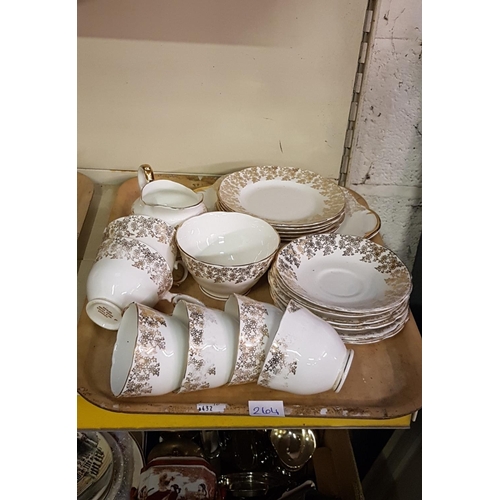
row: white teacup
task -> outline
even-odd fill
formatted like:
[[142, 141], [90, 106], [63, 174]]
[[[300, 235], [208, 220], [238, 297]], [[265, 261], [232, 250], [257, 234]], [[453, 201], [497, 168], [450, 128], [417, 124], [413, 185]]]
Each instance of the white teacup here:
[[118, 330], [112, 357], [112, 365], [110, 375], [111, 392], [118, 397], [156, 396], [166, 394], [179, 388], [185, 372], [188, 346], [188, 336], [187, 327], [177, 319], [141, 304], [131, 303], [124, 313]]
[[234, 371], [228, 385], [236, 385], [256, 382], [264, 363], [266, 355], [266, 347], [277, 331], [282, 318], [283, 312], [272, 304], [261, 302], [254, 299], [236, 294], [232, 294], [226, 302], [224, 311], [236, 319], [239, 325], [239, 335], [238, 348]]
[[189, 337], [188, 358], [186, 372], [178, 392], [188, 392], [223, 386], [230, 380], [234, 367], [238, 341], [238, 323], [233, 317], [219, 310], [179, 300], [176, 305], [172, 315], [177, 318], [188, 327]]
[[175, 228], [161, 219], [149, 216], [132, 214], [114, 220], [109, 223], [105, 229], [103, 239], [128, 238], [133, 238], [143, 242], [150, 246], [160, 253], [167, 261], [171, 269], [174, 269], [177, 256], [177, 246], [175, 240]]
[[209, 212], [189, 219], [177, 228], [176, 239], [181, 257], [189, 272], [206, 295], [219, 300], [226, 300], [231, 293], [245, 295], [266, 272], [279, 248], [280, 238], [272, 226], [263, 220], [249, 215], [233, 212]]
[[174, 283], [171, 269], [166, 259], [158, 252], [148, 245], [138, 240], [131, 238], [118, 238], [104, 240], [98, 250], [96, 259], [87, 279], [87, 300], [86, 311], [91, 320], [98, 325], [109, 330], [118, 330], [123, 312], [127, 306], [134, 302], [140, 303], [151, 307], [161, 300], [177, 301], [181, 298], [200, 303], [197, 299], [186, 295], [170, 293], [170, 289]]
[[291, 300], [286, 309], [277, 332], [269, 346], [264, 364], [258, 380], [258, 384], [273, 389], [303, 395], [309, 395], [331, 390], [339, 392], [343, 385], [348, 374], [352, 361], [354, 351], [347, 348], [333, 327], [323, 320]]
[[163, 179], [155, 180], [154, 173], [150, 165], [144, 164], [139, 167], [138, 172], [138, 182], [141, 193], [140, 197], [132, 204], [131, 210], [133, 214], [140, 214], [155, 217], [163, 220], [174, 227], [186, 220], [196, 215], [207, 212], [207, 209], [203, 201], [203, 194], [195, 192], [182, 184]]

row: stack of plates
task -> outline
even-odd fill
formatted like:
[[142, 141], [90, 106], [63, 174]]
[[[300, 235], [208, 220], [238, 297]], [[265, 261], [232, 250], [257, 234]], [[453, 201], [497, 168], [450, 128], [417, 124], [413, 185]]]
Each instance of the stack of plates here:
[[343, 222], [345, 215], [345, 198], [342, 189], [332, 180], [310, 171], [292, 167], [274, 166], [257, 166], [246, 168], [228, 175], [222, 180], [218, 192], [217, 210], [243, 213], [261, 218], [274, 227], [284, 242], [306, 235], [335, 231]]
[[77, 463], [77, 496], [78, 500], [91, 500], [104, 498], [110, 487], [113, 476], [113, 454], [110, 446], [103, 434], [95, 432], [78, 432]]
[[78, 440], [77, 453], [77, 500], [114, 500], [131, 498], [131, 490], [138, 488], [140, 476], [140, 472], [144, 465], [144, 457], [138, 444], [129, 432], [98, 432], [86, 431], [77, 433]]
[[409, 318], [409, 298], [412, 288], [411, 274], [407, 268], [393, 252], [386, 248], [362, 237], [336, 234], [319, 234], [305, 236], [290, 242], [280, 250], [268, 274], [271, 296], [276, 305], [284, 310], [291, 298], [332, 325], [345, 343], [356, 344], [374, 343], [393, 336], [401, 331]]

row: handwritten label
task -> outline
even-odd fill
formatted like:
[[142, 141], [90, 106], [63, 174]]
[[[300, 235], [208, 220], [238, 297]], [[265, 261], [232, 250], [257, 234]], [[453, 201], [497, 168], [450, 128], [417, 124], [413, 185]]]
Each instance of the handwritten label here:
[[259, 416], [276, 417], [280, 416], [283, 417], [285, 416], [284, 409], [282, 401], [248, 401], [249, 411], [250, 416]]
[[199, 413], [224, 413], [227, 404], [200, 403], [198, 404], [197, 405], [197, 409]]

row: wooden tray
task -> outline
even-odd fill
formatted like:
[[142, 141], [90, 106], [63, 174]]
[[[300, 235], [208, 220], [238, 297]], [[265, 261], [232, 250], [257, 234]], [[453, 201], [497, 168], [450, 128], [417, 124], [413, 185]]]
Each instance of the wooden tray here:
[[92, 181], [86, 176], [78, 172], [77, 173], [77, 237], [79, 236], [84, 222], [91, 202], [94, 191], [94, 185]]
[[[405, 416], [421, 408], [422, 396], [422, 339], [412, 316], [404, 329], [394, 337], [374, 344], [349, 346], [355, 351], [352, 366], [341, 392], [337, 394], [332, 391], [310, 396], [301, 396], [265, 388], [254, 384], [213, 389], [181, 394], [168, 394], [163, 396], [132, 398], [115, 398], [111, 392], [109, 379], [112, 353], [117, 333], [103, 329], [92, 322], [83, 309], [78, 325], [77, 356], [77, 389], [79, 394], [90, 402], [104, 409], [127, 413], [198, 414], [197, 403], [227, 404], [224, 415], [248, 415], [248, 401], [283, 401], [286, 416], [338, 418], [382, 419]], [[136, 179], [131, 179], [120, 185], [109, 221], [129, 214], [132, 203], [139, 195]], [[209, 307], [223, 309], [224, 302], [211, 299], [202, 293], [190, 275], [180, 287], [172, 288], [173, 292], [187, 293], [200, 299]], [[214, 178], [200, 178], [192, 176], [164, 176], [194, 188], [212, 184]], [[272, 303], [265, 275], [248, 295], [262, 301]], [[172, 313], [172, 305], [165, 301], [160, 301], [155, 308], [166, 313]], [[373, 241], [381, 243], [380, 237], [376, 236]], [[362, 198], [357, 196], [361, 203], [367, 204]]]

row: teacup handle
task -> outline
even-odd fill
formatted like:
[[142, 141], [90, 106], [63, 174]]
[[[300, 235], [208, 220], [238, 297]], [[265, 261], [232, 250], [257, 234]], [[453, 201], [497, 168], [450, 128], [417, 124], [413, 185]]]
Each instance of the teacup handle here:
[[138, 172], [137, 175], [139, 187], [141, 191], [148, 183], [154, 181], [154, 174], [153, 170], [151, 166], [147, 164], [143, 164], [138, 168]]
[[177, 259], [179, 260], [176, 260], [173, 267], [176, 271], [179, 267], [179, 265], [181, 266], [183, 270], [183, 274], [181, 278], [173, 281], [173, 285], [176, 286], [180, 285], [188, 276], [188, 271], [181, 259]]
[[205, 306], [205, 304], [199, 300], [195, 298], [185, 294], [177, 293], [171, 293], [170, 291], [166, 291], [160, 296], [160, 300], [166, 300], [170, 302], [175, 305], [179, 300], [183, 300], [187, 302], [192, 303], [203, 306]]

